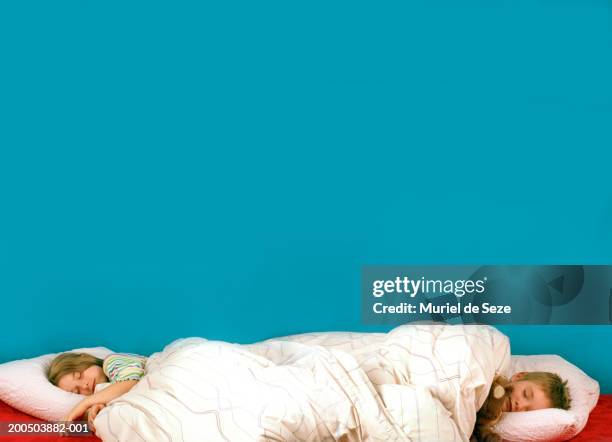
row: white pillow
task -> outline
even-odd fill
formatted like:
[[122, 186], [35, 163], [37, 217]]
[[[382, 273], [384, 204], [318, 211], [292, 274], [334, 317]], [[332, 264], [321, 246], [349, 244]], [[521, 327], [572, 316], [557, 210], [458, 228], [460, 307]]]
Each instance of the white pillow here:
[[532, 356], [512, 356], [509, 371], [503, 374], [508, 377], [516, 373], [524, 371], [543, 371], [555, 373], [567, 382], [571, 398], [570, 410], [554, 409], [546, 409], [524, 412], [503, 413], [501, 419], [494, 427], [494, 431], [507, 441], [538, 442], [566, 441], [577, 435], [585, 427], [590, 412], [596, 405], [599, 395], [599, 384], [578, 368], [561, 357], [556, 355], [536, 355]]
[[[53, 421], [61, 420], [74, 406], [82, 400], [85, 396], [67, 392], [51, 384], [46, 376], [46, 371], [52, 360], [61, 353], [55, 353], [29, 359], [18, 360], [0, 364], [0, 400], [21, 411], [44, 420]], [[87, 353], [102, 359], [114, 352], [104, 347], [74, 349], [69, 351]]]

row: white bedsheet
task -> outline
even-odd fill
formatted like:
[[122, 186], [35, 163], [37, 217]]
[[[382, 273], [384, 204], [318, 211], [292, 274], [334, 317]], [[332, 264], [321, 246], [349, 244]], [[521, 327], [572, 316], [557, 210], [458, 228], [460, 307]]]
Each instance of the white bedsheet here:
[[180, 339], [148, 358], [145, 377], [128, 393], [110, 403], [95, 419], [97, 434], [105, 441], [310, 441], [328, 440], [355, 441], [468, 441], [475, 422], [475, 414], [486, 397], [495, 373], [501, 373], [510, 360], [509, 340], [494, 328], [486, 326], [405, 325], [386, 333], [313, 333], [280, 338], [249, 345], [239, 345], [196, 338]]

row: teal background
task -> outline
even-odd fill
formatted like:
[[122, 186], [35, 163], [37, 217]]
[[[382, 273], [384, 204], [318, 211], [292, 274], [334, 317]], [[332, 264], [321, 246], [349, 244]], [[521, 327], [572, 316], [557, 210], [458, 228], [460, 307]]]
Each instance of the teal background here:
[[[612, 196], [609, 173], [612, 117], [610, 2], [600, 1], [468, 1], [457, 2], [228, 2], [221, 6], [192, 2], [20, 2], [18, 9], [5, 2], [0, 6], [0, 337], [0, 362], [78, 346], [106, 345], [118, 351], [155, 352], [175, 338], [193, 335], [246, 343], [290, 333], [326, 330], [375, 330], [360, 324], [359, 292], [360, 266], [367, 264], [612, 264]], [[603, 392], [612, 393], [611, 326], [517, 326], [502, 328], [510, 336], [514, 354], [558, 353], [600, 381]]]

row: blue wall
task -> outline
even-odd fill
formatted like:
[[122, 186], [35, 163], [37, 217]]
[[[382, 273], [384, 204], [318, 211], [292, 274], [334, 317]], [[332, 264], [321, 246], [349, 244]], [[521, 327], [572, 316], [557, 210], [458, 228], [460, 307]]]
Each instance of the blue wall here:
[[[610, 5], [606, 1], [458, 2], [304, 3], [226, 4], [227, 9], [151, 2], [133, 5], [80, 1], [26, 6], [22, 11], [0, 6], [1, 73], [0, 92], [0, 336], [0, 362], [76, 346], [105, 345], [121, 351], [152, 353], [175, 338], [194, 335], [243, 343], [298, 332], [325, 330], [374, 330], [359, 324], [359, 268], [365, 264], [516, 263], [612, 263], [612, 193], [610, 183], [612, 92]], [[559, 353], [585, 369], [612, 394], [610, 342], [612, 327], [507, 327], [515, 353]]]

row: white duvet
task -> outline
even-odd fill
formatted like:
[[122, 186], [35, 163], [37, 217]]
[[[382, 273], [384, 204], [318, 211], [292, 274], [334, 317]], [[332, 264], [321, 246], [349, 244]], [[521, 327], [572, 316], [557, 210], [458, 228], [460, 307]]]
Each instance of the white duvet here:
[[131, 391], [110, 403], [97, 417], [95, 423], [97, 434], [105, 441], [357, 441], [468, 441], [474, 425], [476, 412], [485, 400], [494, 375], [503, 371], [511, 359], [508, 338], [490, 326], [424, 325], [405, 325], [386, 333], [318, 333], [290, 336], [248, 345], [233, 344], [196, 338], [180, 339], [148, 358], [145, 376]]

